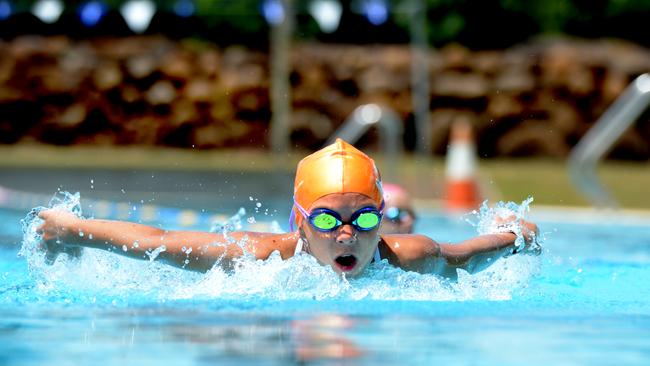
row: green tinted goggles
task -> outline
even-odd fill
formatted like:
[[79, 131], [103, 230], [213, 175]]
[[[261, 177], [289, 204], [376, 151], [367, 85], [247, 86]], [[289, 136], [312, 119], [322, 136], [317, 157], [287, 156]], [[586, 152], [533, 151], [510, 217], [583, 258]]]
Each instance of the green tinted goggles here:
[[385, 215], [387, 219], [391, 221], [396, 223], [400, 223], [409, 217], [414, 221], [416, 217], [414, 213], [411, 209], [404, 209], [396, 207], [390, 207], [385, 210]]
[[340, 215], [336, 212], [332, 210], [324, 208], [319, 208], [312, 211], [308, 217], [308, 220], [315, 229], [322, 232], [330, 232], [335, 230], [345, 224], [352, 225], [356, 230], [365, 231], [369, 231], [377, 227], [381, 223], [382, 214], [376, 209], [372, 207], [365, 207], [352, 214], [350, 221], [343, 221]]

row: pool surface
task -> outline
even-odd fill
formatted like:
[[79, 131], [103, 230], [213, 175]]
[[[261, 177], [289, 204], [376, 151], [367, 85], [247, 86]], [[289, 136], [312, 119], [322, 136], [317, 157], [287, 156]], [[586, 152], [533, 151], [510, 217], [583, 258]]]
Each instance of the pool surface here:
[[[536, 216], [534, 203], [530, 215], [539, 225], [545, 237], [542, 256], [515, 256], [497, 261], [489, 269], [473, 276], [461, 273], [456, 284], [434, 276], [405, 272], [383, 263], [373, 264], [362, 279], [343, 280], [305, 254], [284, 262], [275, 256], [263, 263], [244, 259], [233, 274], [216, 269], [206, 274], [190, 273], [153, 262], [135, 261], [110, 253], [86, 249], [80, 261], [62, 258], [50, 267], [18, 255], [23, 237], [20, 221], [27, 212], [0, 208], [0, 365], [201, 365], [224, 364], [240, 365], [333, 364], [368, 365], [430, 365], [443, 363], [457, 365], [576, 365], [647, 364], [650, 354], [650, 222], [621, 220], [617, 215], [602, 215], [586, 220], [569, 220], [553, 213]], [[416, 230], [440, 241], [456, 241], [475, 235], [477, 230], [459, 217], [448, 217], [435, 212], [423, 212]], [[175, 223], [160, 221], [161, 226], [174, 227]], [[259, 213], [254, 217], [261, 222], [266, 218]]]

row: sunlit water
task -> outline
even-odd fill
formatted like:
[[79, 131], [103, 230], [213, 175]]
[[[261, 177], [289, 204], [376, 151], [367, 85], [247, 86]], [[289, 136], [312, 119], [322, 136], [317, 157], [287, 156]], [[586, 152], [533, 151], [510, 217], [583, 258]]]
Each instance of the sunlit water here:
[[[106, 252], [86, 249], [80, 260], [61, 255], [53, 265], [45, 264], [34, 230], [38, 223], [31, 214], [20, 224], [26, 213], [0, 210], [0, 361], [1, 365], [48, 364], [159, 364], [182, 365], [209, 364], [362, 364], [428, 365], [441, 362], [455, 364], [645, 364], [650, 354], [650, 225], [624, 223], [614, 218], [607, 223], [540, 222], [544, 248], [542, 256], [518, 255], [496, 261], [489, 269], [477, 274], [460, 273], [457, 283], [439, 277], [402, 271], [383, 262], [372, 264], [360, 279], [344, 279], [306, 254], [284, 261], [276, 255], [263, 262], [244, 257], [232, 273], [215, 268], [206, 274], [193, 273], [151, 261], [137, 261]], [[441, 241], [456, 241], [496, 229], [489, 218], [506, 213], [528, 216], [528, 200], [520, 205], [505, 204], [462, 218], [423, 212], [417, 230]], [[242, 225], [241, 214], [229, 222], [200, 230], [228, 230]], [[77, 199], [73, 196], [54, 202], [81, 215]], [[161, 226], [174, 228], [175, 222], [160, 222]]]

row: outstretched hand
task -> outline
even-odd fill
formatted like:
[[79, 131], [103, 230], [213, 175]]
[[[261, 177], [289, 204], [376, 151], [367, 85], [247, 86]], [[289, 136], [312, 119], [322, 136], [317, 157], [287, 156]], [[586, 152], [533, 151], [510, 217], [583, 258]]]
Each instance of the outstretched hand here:
[[36, 229], [37, 234], [41, 235], [42, 242], [41, 247], [46, 253], [46, 260], [52, 265], [60, 253], [65, 253], [72, 257], [77, 258], [81, 256], [83, 248], [73, 245], [74, 241], [79, 239], [79, 230], [74, 228], [81, 219], [68, 211], [55, 209], [49, 209], [39, 212], [38, 217], [45, 221]]
[[[524, 250], [530, 250], [536, 255], [541, 254], [541, 247], [538, 242], [539, 230], [536, 224], [523, 219], [519, 219], [517, 223], [521, 229], [521, 232], [524, 239], [525, 245]], [[507, 217], [503, 217], [497, 216], [495, 219], [495, 224], [497, 224], [497, 227], [508, 227], [510, 223], [516, 221], [516, 217], [513, 215]]]

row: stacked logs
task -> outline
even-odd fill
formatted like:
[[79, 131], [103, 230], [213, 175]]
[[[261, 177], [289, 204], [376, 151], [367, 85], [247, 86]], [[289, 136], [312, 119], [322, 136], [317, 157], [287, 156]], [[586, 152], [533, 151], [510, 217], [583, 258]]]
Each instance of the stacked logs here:
[[[158, 37], [140, 37], [86, 41], [74, 41], [64, 37], [39, 37], [31, 36], [0, 43], [0, 143], [31, 141], [58, 144], [156, 145], [207, 148], [246, 146], [265, 147], [270, 118], [268, 56], [237, 45], [220, 50], [212, 45], [195, 41], [173, 41]], [[511, 156], [534, 155], [563, 157], [634, 78], [650, 70], [650, 51], [622, 41], [604, 40], [594, 41], [554, 39], [539, 40], [502, 51], [471, 51], [459, 45], [451, 45], [431, 53], [428, 58], [430, 73], [430, 121], [433, 131], [432, 144], [436, 153], [445, 153], [449, 127], [455, 119], [464, 119], [475, 125], [482, 156]], [[321, 145], [358, 105], [371, 102], [383, 104], [395, 110], [404, 121], [409, 140], [414, 140], [410, 82], [410, 52], [408, 46], [371, 46], [296, 44], [292, 52], [291, 93], [293, 112], [289, 132], [294, 146], [313, 149]], [[613, 154], [617, 157], [643, 159], [650, 158], [650, 122], [647, 113], [622, 139]]]
[[178, 43], [162, 38], [136, 38], [75, 42], [63, 37], [21, 37], [9, 43], [0, 44], [0, 53], [7, 56], [0, 59], [0, 143], [35, 140], [55, 144], [159, 145], [208, 148], [257, 143], [262, 144], [270, 113], [268, 105], [266, 56], [234, 46], [222, 52], [212, 47], [201, 44]]

